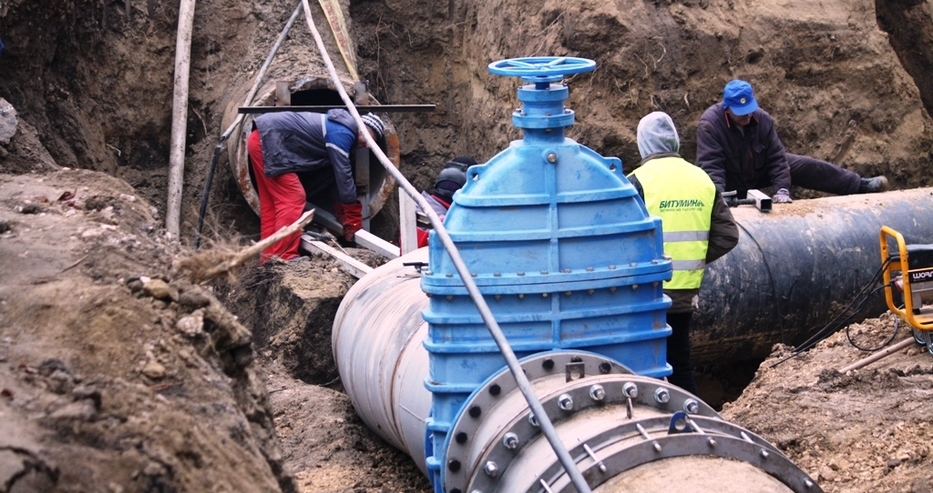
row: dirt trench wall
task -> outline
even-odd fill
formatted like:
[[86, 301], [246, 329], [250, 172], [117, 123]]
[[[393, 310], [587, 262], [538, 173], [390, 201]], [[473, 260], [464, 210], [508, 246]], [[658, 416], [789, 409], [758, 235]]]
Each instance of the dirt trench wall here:
[[928, 112], [933, 111], [933, 21], [933, 5], [922, 0], [901, 1], [897, 0], [876, 0], [875, 7], [879, 27], [890, 35], [890, 42], [906, 70], [913, 78], [919, 90], [921, 99]]
[[785, 145], [792, 151], [834, 160], [863, 174], [887, 173], [901, 187], [929, 184], [928, 169], [931, 144], [931, 120], [919, 101], [919, 93], [876, 23], [872, 2], [782, 2], [702, 1], [670, 2], [602, 1], [452, 2], [453, 10], [433, 2], [392, 1], [361, 3], [354, 12], [364, 70], [390, 102], [437, 102], [440, 107], [430, 116], [399, 124], [399, 134], [407, 136], [408, 169], [420, 186], [430, 186], [429, 179], [446, 156], [470, 152], [483, 162], [520, 136], [511, 126], [509, 113], [518, 106], [514, 92], [520, 80], [488, 75], [486, 64], [500, 59], [525, 56], [568, 55], [596, 59], [597, 71], [571, 78], [569, 107], [577, 112], [577, 124], [567, 135], [603, 154], [621, 156], [629, 171], [638, 160], [634, 131], [641, 116], [658, 109], [670, 113], [679, 127], [683, 152], [689, 160], [695, 157], [695, 128], [701, 112], [720, 99], [723, 85], [733, 77], [753, 81], [762, 106], [776, 117]]
[[0, 491], [248, 491], [265, 492], [294, 491], [293, 477], [285, 470], [275, 436], [265, 386], [253, 357], [252, 335], [207, 289], [178, 279], [169, 282], [172, 264], [185, 252], [160, 232], [147, 204], [124, 182], [96, 171], [66, 170], [44, 174], [0, 175], [0, 263], [0, 452]]

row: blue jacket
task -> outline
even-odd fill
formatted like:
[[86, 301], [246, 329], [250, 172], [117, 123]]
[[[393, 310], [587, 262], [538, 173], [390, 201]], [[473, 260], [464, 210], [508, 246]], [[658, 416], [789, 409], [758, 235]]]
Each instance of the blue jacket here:
[[291, 172], [310, 172], [332, 165], [339, 199], [345, 203], [351, 203], [357, 200], [356, 191], [350, 157], [350, 151], [355, 147], [358, 136], [357, 124], [345, 109], [333, 109], [324, 114], [305, 112], [286, 112], [266, 113], [255, 118], [254, 123], [259, 132], [265, 168], [265, 175], [272, 177]]
[[760, 108], [754, 112], [750, 124], [741, 128], [729, 120], [720, 102], [707, 109], [701, 117], [697, 131], [697, 153], [696, 164], [707, 172], [720, 191], [739, 190], [739, 196], [743, 198], [747, 190], [771, 185], [776, 190], [782, 188], [790, 190], [791, 186], [790, 170], [785, 153], [785, 149], [777, 134], [772, 116]]

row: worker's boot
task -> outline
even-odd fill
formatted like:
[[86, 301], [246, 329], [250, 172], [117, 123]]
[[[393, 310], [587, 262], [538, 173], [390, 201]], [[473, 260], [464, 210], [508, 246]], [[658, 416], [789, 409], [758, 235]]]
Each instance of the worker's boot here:
[[858, 193], [872, 193], [881, 192], [887, 189], [888, 181], [884, 175], [871, 178], [861, 178]]

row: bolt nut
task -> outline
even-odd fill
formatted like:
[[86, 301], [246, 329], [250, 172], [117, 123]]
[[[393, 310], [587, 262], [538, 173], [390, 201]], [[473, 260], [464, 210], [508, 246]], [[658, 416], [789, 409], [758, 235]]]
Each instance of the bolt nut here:
[[660, 387], [654, 391], [654, 397], [657, 402], [661, 404], [667, 404], [670, 400], [670, 393], [666, 388]]
[[538, 421], [534, 414], [530, 413], [528, 417], [528, 420], [530, 424], [534, 427], [538, 427], [540, 426]]
[[632, 382], [626, 382], [623, 386], [623, 392], [626, 397], [631, 398], [638, 398], [638, 388], [636, 384]]
[[496, 478], [499, 474], [499, 470], [497, 464], [493, 461], [487, 461], [484, 466], [484, 471], [489, 477]]
[[684, 401], [683, 410], [689, 414], [694, 414], [698, 413], [699, 409], [699, 404], [696, 400], [692, 399], [688, 399]]
[[568, 394], [561, 394], [558, 399], [558, 405], [561, 409], [565, 411], [569, 411], [573, 410], [573, 401], [572, 397]]
[[599, 402], [605, 400], [606, 393], [602, 385], [592, 385], [589, 390], [589, 396], [595, 401]]
[[509, 432], [504, 435], [503, 440], [503, 445], [506, 449], [513, 450], [519, 447], [519, 441], [518, 437], [515, 433]]

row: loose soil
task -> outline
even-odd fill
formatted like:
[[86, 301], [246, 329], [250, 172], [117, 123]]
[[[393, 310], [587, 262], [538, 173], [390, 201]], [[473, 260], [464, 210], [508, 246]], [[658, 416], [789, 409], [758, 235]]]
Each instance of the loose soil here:
[[[166, 237], [161, 222], [165, 207], [177, 3], [10, 0], [0, 3], [0, 98], [16, 110], [15, 133], [0, 139], [0, 473], [0, 491], [183, 491], [430, 492], [430, 487], [409, 458], [387, 446], [362, 424], [341, 388], [329, 346], [332, 317], [353, 279], [328, 257], [316, 256], [292, 264], [248, 265], [234, 277], [200, 285], [189, 283], [177, 267], [187, 258], [202, 190], [227, 107], [238, 104], [295, 4], [207, 0], [196, 3], [181, 239]], [[698, 115], [718, 99], [724, 82], [736, 76], [753, 82], [762, 105], [775, 116], [787, 149], [828, 159], [864, 174], [885, 173], [897, 189], [931, 185], [931, 3], [927, 1], [756, 2], [732, 0], [622, 2], [534, 0], [441, 3], [421, 0], [344, 1], [361, 75], [383, 104], [437, 103], [436, 111], [423, 115], [391, 114], [402, 148], [402, 171], [419, 190], [430, 187], [436, 172], [450, 156], [468, 154], [484, 162], [521, 135], [510, 124], [518, 81], [490, 75], [485, 66], [496, 59], [565, 54], [595, 59], [598, 70], [568, 79], [577, 122], [567, 135], [603, 154], [621, 157], [629, 170], [638, 160], [634, 134], [638, 118], [655, 109], [670, 113], [680, 129], [684, 156], [693, 159]], [[802, 355], [770, 368], [791, 349], [779, 346], [750, 378], [740, 364], [703, 383], [701, 396], [713, 402], [734, 399], [733, 383], [752, 380], [741, 396], [724, 406], [722, 415], [774, 442], [829, 492], [930, 492], [930, 394], [933, 387], [933, 358], [915, 346], [844, 375], [836, 370], [865, 356], [839, 333]], [[208, 248], [237, 248], [257, 238], [258, 226], [221, 155], [205, 233]], [[310, 62], [320, 70], [301, 17], [270, 80]], [[878, 343], [893, 332], [894, 320], [886, 316], [849, 327], [857, 340]], [[391, 204], [376, 233], [391, 240], [398, 237]], [[351, 248], [349, 253], [374, 266], [382, 260]], [[0, 114], [0, 135], [10, 115]], [[797, 198], [819, 194], [794, 189]]]

